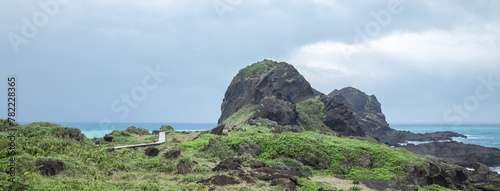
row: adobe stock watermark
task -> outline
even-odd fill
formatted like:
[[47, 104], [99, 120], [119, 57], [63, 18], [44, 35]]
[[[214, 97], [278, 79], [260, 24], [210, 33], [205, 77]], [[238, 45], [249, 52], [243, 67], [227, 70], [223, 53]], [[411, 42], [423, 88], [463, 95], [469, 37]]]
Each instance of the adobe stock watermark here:
[[8, 126], [7, 132], [9, 132], [8, 140], [10, 141], [8, 148], [9, 166], [8, 164], [9, 170], [5, 172], [9, 175], [8, 180], [13, 183], [16, 177], [16, 173], [15, 169], [16, 165], [16, 157], [15, 159], [16, 152], [15, 150], [17, 145], [16, 144], [17, 128], [15, 127], [16, 117], [16, 103], [17, 93], [16, 89], [17, 85], [16, 76], [11, 76], [7, 78], [8, 89], [7, 87], [7, 94]]
[[476, 87], [473, 95], [471, 95], [465, 98], [462, 103], [458, 104], [454, 104], [451, 109], [446, 110], [443, 115], [444, 121], [448, 123], [453, 123], [454, 125], [458, 125], [462, 123], [464, 119], [468, 119], [471, 115], [471, 114], [479, 109], [481, 102], [491, 97], [496, 90], [496, 88], [500, 87], [500, 81], [494, 81], [492, 73], [486, 77], [482, 76], [478, 76], [479, 83]]
[[15, 53], [19, 53], [19, 46], [22, 44], [28, 44], [30, 39], [34, 38], [38, 34], [39, 30], [46, 26], [49, 22], [51, 17], [53, 18], [59, 13], [61, 5], [67, 4], [70, 0], [41, 0], [38, 4], [41, 10], [33, 14], [31, 19], [24, 17], [22, 19], [23, 24], [20, 29], [19, 33], [12, 32], [8, 32], [7, 36], [13, 49]]
[[224, 18], [224, 16], [229, 10], [229, 12], [234, 11], [236, 7], [240, 5], [243, 1], [244, 0], [214, 0], [212, 4], [220, 19], [221, 20], [225, 19]]
[[352, 54], [356, 54], [367, 47], [370, 40], [375, 38], [379, 36], [382, 29], [386, 27], [390, 24], [392, 20], [392, 16], [399, 14], [404, 10], [399, 0], [390, 0], [387, 5], [387, 8], [376, 12], [372, 10], [370, 13], [374, 20], [367, 22], [364, 26], [364, 30], [362, 30], [358, 27], [354, 28], [355, 33], [353, 45], [355, 46], [349, 47], [340, 45], [343, 52], [343, 54], [346, 59], [348, 63], [351, 62], [351, 58]]
[[[167, 77], [169, 74], [160, 70], [160, 65], [156, 65], [155, 69], [148, 66], [144, 69], [147, 71], [147, 75], [143, 77], [141, 83], [133, 87], [129, 93], [122, 94], [111, 102], [110, 108], [115, 114], [119, 115], [119, 120], [123, 121], [129, 116], [131, 111], [139, 106], [139, 103], [143, 102], [148, 96], [150, 92], [154, 90], [163, 82], [163, 78]], [[99, 129], [117, 129], [112, 125], [113, 121], [108, 118], [104, 118], [100, 120]]]

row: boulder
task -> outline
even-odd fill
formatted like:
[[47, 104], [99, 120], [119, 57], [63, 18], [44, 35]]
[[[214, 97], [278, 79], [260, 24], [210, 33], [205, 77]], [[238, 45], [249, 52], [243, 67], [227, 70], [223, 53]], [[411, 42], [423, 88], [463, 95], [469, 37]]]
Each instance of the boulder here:
[[225, 124], [219, 124], [218, 126], [213, 129], [208, 133], [218, 135], [223, 135], [223, 131], [224, 131]]
[[361, 124], [356, 120], [354, 114], [342, 103], [338, 101], [334, 98], [326, 96], [321, 96], [320, 99], [325, 105], [324, 112], [326, 116], [324, 123], [327, 126], [332, 130], [339, 133], [337, 135], [346, 136], [365, 136], [365, 132], [362, 128]]
[[250, 144], [240, 144], [240, 146], [238, 150], [238, 153], [241, 155], [247, 153], [245, 154], [249, 154], [253, 157], [256, 157], [260, 152], [260, 146], [257, 145], [252, 143], [248, 143]]
[[36, 167], [43, 165], [39, 170], [42, 175], [51, 176], [57, 175], [67, 169], [67, 168], [62, 160], [38, 160], [34, 162]]
[[181, 150], [179, 149], [172, 149], [174, 150], [167, 151], [164, 155], [165, 158], [168, 159], [175, 159], [179, 157], [181, 153]]
[[113, 141], [113, 137], [112, 137], [107, 134], [103, 137], [104, 141], [108, 142], [112, 142]]
[[213, 171], [218, 171], [235, 170], [240, 169], [242, 165], [242, 161], [237, 157], [229, 157], [231, 158], [227, 158], [220, 162], [216, 167], [211, 170]]
[[159, 135], [159, 132], [161, 132], [157, 130], [153, 130], [151, 134], [154, 135]]
[[198, 181], [195, 183], [208, 184], [219, 186], [222, 186], [238, 184], [241, 183], [234, 178], [230, 176], [222, 175], [217, 175], [210, 178], [204, 180]]
[[279, 186], [281, 190], [296, 190], [296, 183], [291, 180], [288, 178], [282, 178], [278, 179], [273, 179], [270, 184], [270, 186]]
[[148, 156], [152, 157], [156, 157], [160, 151], [158, 148], [152, 147], [148, 147], [145, 151], [145, 155]]
[[404, 146], [402, 147], [416, 154], [423, 155], [432, 155], [441, 159], [446, 162], [468, 167], [472, 167], [477, 162], [483, 163], [489, 166], [500, 166], [500, 149], [496, 148], [490, 148], [477, 145], [466, 144], [454, 141], [448, 142], [435, 142], [417, 145], [410, 145]]

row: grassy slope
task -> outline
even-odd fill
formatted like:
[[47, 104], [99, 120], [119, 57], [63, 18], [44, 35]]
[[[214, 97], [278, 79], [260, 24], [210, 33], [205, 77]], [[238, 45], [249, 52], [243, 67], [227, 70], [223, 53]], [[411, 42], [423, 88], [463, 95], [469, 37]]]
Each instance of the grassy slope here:
[[[257, 127], [242, 125], [246, 132], [230, 132], [228, 136], [221, 136], [206, 134], [195, 140], [191, 140], [200, 133], [194, 132], [187, 134], [171, 133], [166, 136], [167, 142], [156, 148], [164, 148], [157, 157], [150, 157], [144, 156], [145, 148], [131, 149], [123, 149], [112, 152], [106, 152], [106, 147], [128, 144], [155, 142], [155, 136], [147, 135], [143, 136], [131, 135], [115, 132], [114, 136], [117, 141], [111, 144], [105, 142], [98, 149], [90, 139], [78, 140], [56, 136], [50, 133], [55, 129], [62, 131], [78, 131], [77, 129], [65, 128], [54, 124], [44, 123], [20, 126], [20, 135], [16, 141], [17, 145], [17, 174], [21, 175], [30, 172], [16, 180], [18, 188], [24, 188], [30, 190], [146, 190], [176, 190], [184, 188], [197, 188], [202, 190], [207, 187], [195, 184], [196, 181], [218, 174], [210, 170], [226, 157], [237, 155], [237, 149], [240, 144], [249, 143], [257, 144], [262, 147], [261, 154], [254, 158], [244, 155], [244, 164], [262, 160], [271, 165], [282, 163], [291, 166], [299, 166], [303, 171], [311, 174], [310, 180], [302, 179], [303, 186], [298, 190], [312, 190], [321, 187], [341, 189], [354, 186], [349, 182], [343, 182], [334, 177], [333, 171], [345, 171], [345, 176], [351, 179], [375, 179], [393, 181], [403, 177], [405, 173], [404, 163], [422, 163], [422, 159], [402, 149], [396, 149], [374, 144], [369, 142], [322, 135], [315, 132], [272, 134], [267, 127]], [[68, 168], [62, 174], [52, 177], [47, 177], [40, 174], [34, 168], [33, 163], [38, 159], [62, 159]], [[6, 169], [8, 164], [7, 151], [7, 132], [0, 132], [1, 143], [0, 152], [1, 156], [0, 163], [0, 186], [5, 190], [10, 184], [7, 180]], [[292, 159], [298, 156], [323, 158], [329, 161], [327, 170], [314, 170]], [[244, 183], [217, 189], [232, 190], [279, 190], [279, 187], [270, 187], [268, 182], [258, 180], [253, 184]], [[177, 174], [176, 167], [180, 160], [193, 160], [199, 163], [193, 166], [188, 174]], [[373, 160], [374, 168], [364, 169], [356, 166], [357, 160], [363, 155], [369, 155]], [[182, 149], [182, 155], [179, 159], [169, 160], [163, 157], [164, 153], [174, 148]], [[219, 141], [214, 148], [207, 151], [202, 151], [211, 138]], [[348, 165], [343, 161], [350, 161]], [[114, 174], [108, 176], [109, 171]], [[39, 132], [42, 136], [36, 136]]]

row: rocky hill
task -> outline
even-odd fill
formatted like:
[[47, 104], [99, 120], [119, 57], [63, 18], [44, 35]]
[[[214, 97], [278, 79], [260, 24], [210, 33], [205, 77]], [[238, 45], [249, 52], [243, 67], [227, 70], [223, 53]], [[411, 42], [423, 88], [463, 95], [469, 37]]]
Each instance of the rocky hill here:
[[[221, 134], [224, 126], [237, 126], [246, 125], [270, 127], [272, 132], [277, 133], [284, 131], [313, 131], [341, 136], [363, 137], [370, 140], [392, 146], [401, 147], [400, 143], [405, 143], [409, 141], [441, 141], [446, 140], [451, 141], [453, 137], [467, 137], [464, 135], [450, 131], [420, 134], [392, 129], [386, 121], [379, 102], [374, 95], [369, 95], [353, 87], [349, 87], [332, 91], [328, 96], [312, 88], [305, 78], [291, 65], [287, 63], [268, 60], [263, 60], [240, 70], [232, 81], [227, 90], [221, 107], [222, 111], [218, 127], [211, 132]], [[449, 149], [472, 148], [481, 152], [457, 154], [446, 156], [439, 156], [448, 161], [469, 166], [475, 162], [480, 162], [490, 165], [500, 165], [500, 161], [493, 161], [487, 158], [479, 156], [485, 153], [500, 158], [500, 153], [496, 150], [476, 145], [456, 144], [439, 144], [448, 145]], [[428, 145], [424, 145], [406, 148], [419, 154], [436, 154], [426, 149]]]
[[466, 138], [466, 136], [458, 133], [448, 131], [444, 132], [440, 132], [421, 134], [395, 130], [390, 128], [389, 124], [385, 121], [385, 115], [382, 113], [381, 106], [377, 99], [374, 95], [369, 95], [353, 87], [347, 87], [340, 90], [334, 90], [328, 95], [335, 98], [346, 105], [353, 112], [356, 119], [361, 122], [363, 129], [367, 132], [374, 135], [381, 141], [391, 146], [398, 146], [399, 143], [405, 143], [408, 141], [429, 141], [450, 140], [454, 137], [461, 137]]
[[490, 166], [496, 166], [500, 165], [500, 150], [495, 148], [489, 148], [477, 145], [466, 144], [454, 142], [436, 142], [439, 141], [452, 141], [454, 137], [461, 137], [466, 138], [466, 136], [458, 133], [448, 131], [442, 132], [426, 133], [424, 134], [414, 133], [392, 129], [386, 121], [381, 109], [381, 105], [374, 95], [369, 95], [355, 88], [349, 87], [339, 90], [335, 90], [328, 95], [334, 97], [338, 100], [346, 105], [353, 112], [356, 119], [361, 122], [363, 129], [368, 133], [373, 135], [382, 142], [391, 146], [401, 147], [400, 143], [405, 143], [408, 141], [431, 141], [431, 143], [416, 145], [409, 145], [402, 147], [416, 154], [423, 155], [433, 155], [447, 162], [457, 164], [464, 166], [471, 167], [476, 162], [480, 162]]
[[321, 94], [314, 90], [301, 74], [291, 65], [284, 62], [277, 62], [269, 60], [263, 60], [241, 70], [232, 81], [227, 90], [221, 107], [222, 113], [218, 122], [222, 125], [228, 125], [237, 126], [243, 124], [274, 124], [275, 131], [280, 131], [290, 129], [294, 131], [301, 131], [305, 130], [318, 131], [329, 133], [333, 133], [343, 136], [365, 136], [365, 133], [360, 124], [348, 107], [334, 98]]

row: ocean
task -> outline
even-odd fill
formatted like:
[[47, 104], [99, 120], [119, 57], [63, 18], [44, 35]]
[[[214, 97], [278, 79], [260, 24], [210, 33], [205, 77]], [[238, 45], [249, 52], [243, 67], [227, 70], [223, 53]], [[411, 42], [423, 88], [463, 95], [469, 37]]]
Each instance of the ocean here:
[[[218, 125], [215, 123], [138, 123], [134, 122], [116, 123], [112, 123], [109, 128], [100, 128], [100, 122], [52, 122], [67, 127], [78, 128], [87, 138], [91, 138], [102, 137], [110, 133], [114, 130], [124, 130], [131, 126], [139, 127], [145, 129], [149, 130], [151, 132], [154, 130], [159, 130], [162, 125], [170, 125], [177, 131], [200, 131], [211, 130]], [[29, 124], [26, 122], [22, 122], [19, 124]]]
[[[466, 135], [468, 138], [454, 138], [455, 141], [464, 143], [469, 144], [474, 144], [483, 146], [488, 147], [500, 148], [500, 124], [470, 124], [454, 125], [432, 124], [390, 124], [391, 128], [398, 130], [402, 130], [409, 131], [415, 133], [428, 133], [440, 131], [451, 131]], [[491, 167], [492, 171], [500, 172], [500, 167]], [[414, 141], [408, 143], [417, 144], [421, 144], [426, 142], [412, 142]]]
[[[402, 130], [409, 131], [415, 133], [428, 133], [440, 131], [450, 131], [455, 132], [466, 135], [468, 138], [454, 138], [454, 140], [458, 142], [462, 142], [468, 144], [474, 144], [483, 146], [487, 147], [491, 147], [500, 148], [500, 124], [479, 124], [459, 125], [455, 126], [453, 125], [449, 125], [423, 124], [390, 124], [391, 128], [398, 130]], [[409, 143], [417, 144], [426, 143], [424, 142], [411, 142]]]

